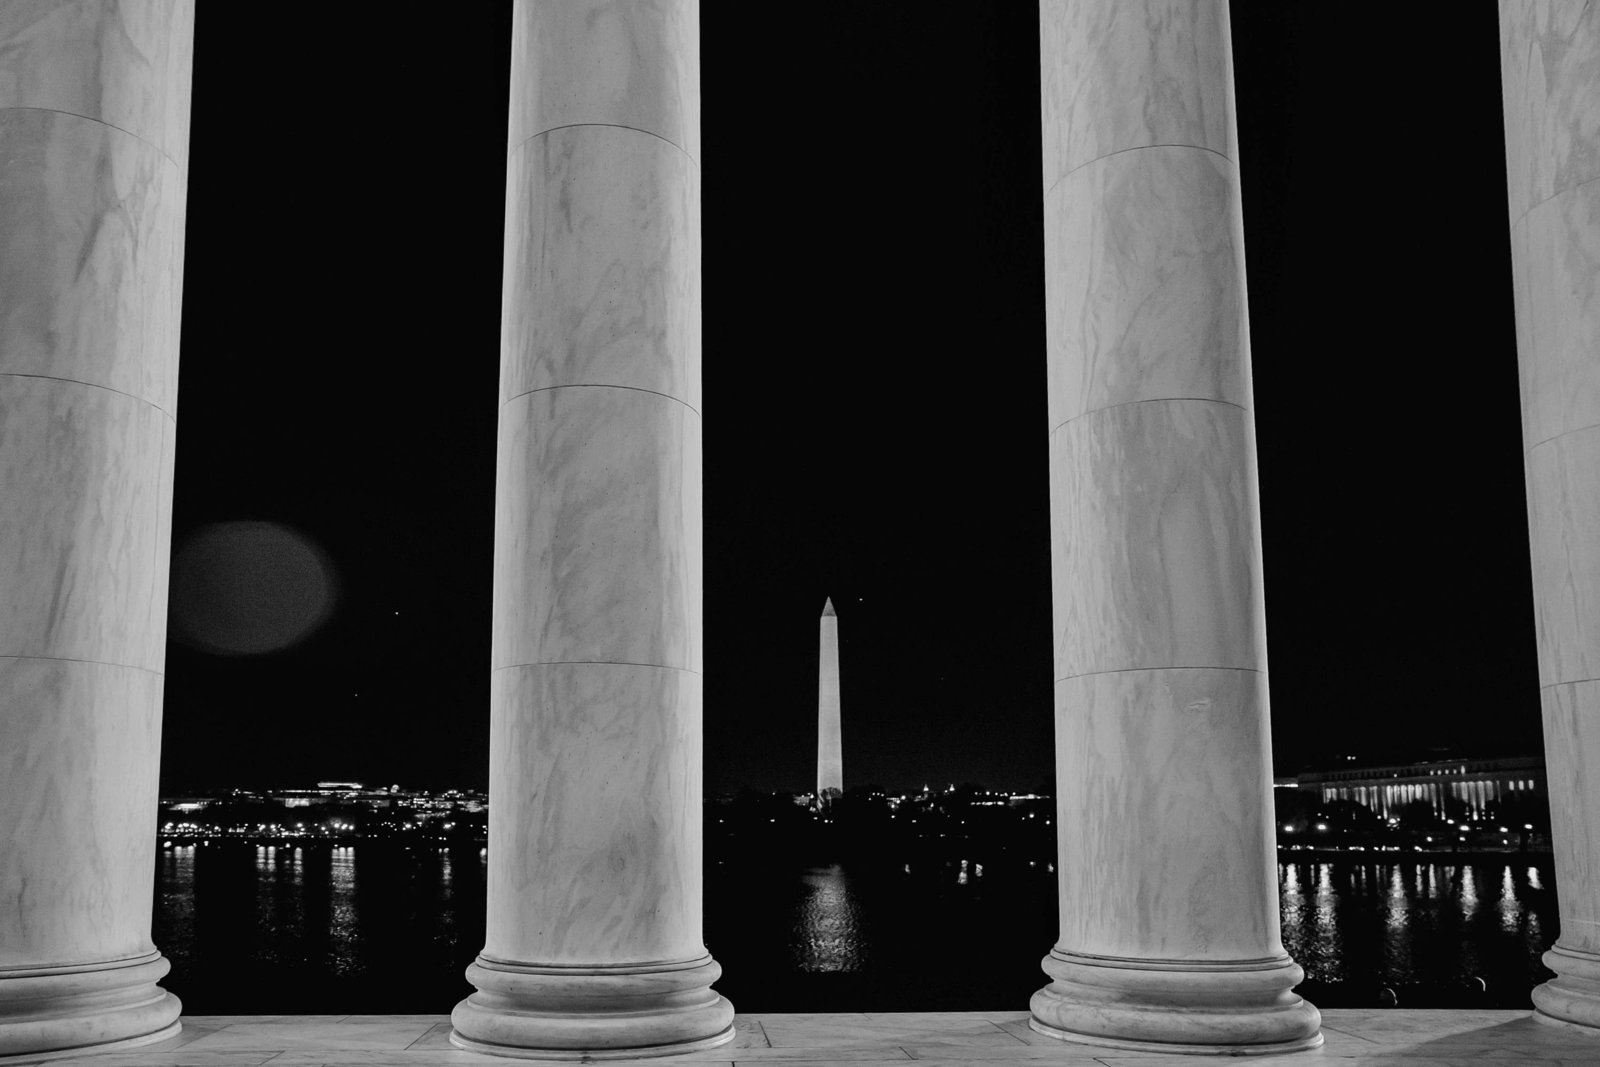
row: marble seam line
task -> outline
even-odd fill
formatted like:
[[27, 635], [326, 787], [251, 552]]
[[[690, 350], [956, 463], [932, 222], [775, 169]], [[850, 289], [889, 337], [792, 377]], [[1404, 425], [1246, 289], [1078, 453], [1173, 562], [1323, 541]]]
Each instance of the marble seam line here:
[[185, 170], [158, 145], [131, 131], [98, 118], [60, 109], [31, 106], [9, 106], [0, 109], [0, 111], [36, 111], [63, 115], [98, 124], [122, 133], [146, 145], [163, 157], [183, 176]]
[[987, 1020], [998, 1030], [1015, 1041], [1026, 1046], [1028, 1042], [999, 1023], [992, 1020]]
[[1106, 670], [1082, 672], [1077, 674], [1056, 678], [1054, 684], [1076, 679], [1108, 674], [1181, 670], [1206, 670], [1233, 671], [1255, 673], [1265, 673], [1265, 668], [1252, 668], [1217, 666], [1170, 665], [1157, 667], [1110, 669]]
[[573, 123], [552, 127], [530, 136], [508, 150], [508, 158], [535, 140], [548, 134], [560, 130], [587, 127], [599, 127], [629, 130], [661, 140], [680, 151], [698, 170], [700, 166], [699, 161], [685, 149], [672, 140], [651, 131], [620, 124], [619, 123]]
[[1523, 212], [1512, 224], [1511, 228], [1515, 230], [1517, 226], [1522, 224], [1533, 211], [1552, 200], [1581, 188], [1587, 185], [1600, 180], [1600, 175], [1596, 175], [1554, 192], [1538, 201]]
[[175, 423], [175, 415], [152, 401], [110, 386], [74, 379], [56, 376], [24, 372], [0, 371], [0, 377], [24, 378], [53, 381], [78, 385], [89, 388], [99, 389], [121, 395], [151, 407]]
[[164, 672], [141, 666], [110, 661], [103, 661], [71, 657], [32, 655], [20, 655], [0, 654], [0, 660], [40, 660], [58, 662], [70, 662], [112, 667], [140, 671], [164, 678]]
[[1161, 397], [1124, 401], [1106, 405], [1083, 412], [1066, 419], [1050, 429], [1049, 436], [1053, 437], [1055, 433], [1070, 423], [1089, 416], [1112, 410], [1116, 408], [1138, 404], [1168, 403], [1175, 402], [1197, 402], [1210, 403], [1234, 407], [1249, 414], [1250, 409], [1236, 403], [1216, 398], [1202, 397]]
[[1345, 1030], [1323, 1023], [1320, 1028], [1324, 1031], [1330, 1031], [1368, 1043], [1375, 1044], [1380, 1043], [1352, 1031]]
[[1540, 691], [1543, 691], [1568, 685], [1579, 685], [1600, 682], [1600, 678], [1584, 678], [1580, 679], [1574, 679], [1549, 683], [1540, 686]]
[[617, 384], [597, 383], [569, 383], [569, 384], [546, 386], [525, 390], [508, 398], [500, 405], [504, 407], [522, 398], [538, 392], [552, 391], [560, 389], [577, 388], [617, 389], [641, 392], [671, 400], [680, 404], [694, 413], [703, 420], [703, 416], [699, 410], [685, 401], [672, 395], [644, 388]]
[[565, 665], [595, 665], [640, 667], [675, 671], [700, 676], [703, 672], [685, 668], [660, 664], [642, 663], [627, 661], [565, 661], [543, 661], [508, 664], [492, 668], [493, 672], [534, 667]]
[[1064, 180], [1079, 170], [1111, 157], [1131, 152], [1162, 148], [1177, 148], [1197, 150], [1216, 155], [1237, 167], [1236, 162], [1217, 150], [1205, 146], [1177, 143], [1161, 143], [1163, 144], [1140, 145], [1113, 151], [1078, 164], [1056, 178], [1043, 194], [1046, 200]]
[[1600, 423], [1596, 423], [1566, 430], [1546, 438], [1527, 448], [1524, 453], [1525, 457], [1530, 457], [1534, 451], [1545, 445], [1571, 435], [1600, 429]]

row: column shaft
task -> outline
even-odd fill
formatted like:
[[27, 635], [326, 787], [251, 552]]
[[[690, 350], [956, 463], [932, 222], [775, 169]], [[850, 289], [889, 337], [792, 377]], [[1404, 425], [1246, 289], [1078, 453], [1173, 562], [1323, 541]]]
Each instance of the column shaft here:
[[150, 940], [158, 788], [186, 184], [193, 5], [185, 0], [154, 2], [18, 0], [0, 5], [0, 562], [6, 594], [0, 597], [0, 993], [0, 1054], [125, 1046], [159, 1040], [178, 1031], [179, 1001], [155, 984], [170, 968]]
[[706, 1047], [732, 1039], [732, 1007], [709, 987], [721, 971], [702, 942], [702, 608], [698, 7], [696, 0], [617, 5], [593, 0], [517, 1], [514, 11], [496, 503], [487, 942], [467, 977], [479, 990], [455, 1008], [453, 1041], [461, 1047], [529, 1057], [603, 1057]]
[[1501, 50], [1515, 307], [1540, 682], [1560, 922], [1560, 938], [1543, 959], [1558, 977], [1534, 990], [1533, 1001], [1543, 1016], [1600, 1027], [1600, 818], [1600, 624], [1600, 353], [1600, 33], [1600, 11], [1588, 5], [1542, 0], [1501, 0]]
[[1206, 1052], [1278, 1051], [1320, 1045], [1318, 1011], [1290, 992], [1303, 974], [1281, 948], [1278, 923], [1256, 468], [1227, 7], [1213, 0], [1043, 0], [1040, 10], [1055, 643], [1061, 939], [1043, 965], [1054, 981], [1032, 998], [1033, 1028], [1053, 1036], [1104, 1045]]

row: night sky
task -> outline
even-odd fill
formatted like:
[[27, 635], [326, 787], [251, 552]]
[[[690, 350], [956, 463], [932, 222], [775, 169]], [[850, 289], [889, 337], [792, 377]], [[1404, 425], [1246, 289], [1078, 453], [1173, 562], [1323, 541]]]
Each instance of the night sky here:
[[[1036, 7], [1020, 2], [818, 2], [805, 7], [705, 1], [703, 9], [706, 788], [809, 789], [814, 777], [817, 616], [830, 595], [840, 618], [846, 786], [975, 782], [1016, 789], [1049, 788], [1053, 746], [1044, 311]], [[324, 5], [309, 35], [291, 13], [238, 4], [202, 4], [197, 22], [163, 791], [343, 778], [433, 787], [486, 785], [496, 405], [510, 4], [474, 1], [435, 19], [421, 6]], [[1349, 752], [1375, 758], [1440, 746], [1489, 755], [1539, 751], [1537, 684], [1520, 443], [1495, 4], [1391, 5], [1377, 23], [1359, 8], [1274, 1], [1233, 7], [1277, 774]]]

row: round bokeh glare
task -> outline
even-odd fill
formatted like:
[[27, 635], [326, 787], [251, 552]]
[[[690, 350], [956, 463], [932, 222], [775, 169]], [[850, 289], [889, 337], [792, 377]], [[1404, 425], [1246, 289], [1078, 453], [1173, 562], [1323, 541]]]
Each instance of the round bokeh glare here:
[[185, 644], [219, 655], [257, 655], [284, 650], [308, 638], [330, 615], [337, 592], [334, 571], [324, 552], [308, 537], [285, 525], [262, 521], [232, 521], [203, 526], [185, 539], [173, 560], [170, 611], [173, 635]]

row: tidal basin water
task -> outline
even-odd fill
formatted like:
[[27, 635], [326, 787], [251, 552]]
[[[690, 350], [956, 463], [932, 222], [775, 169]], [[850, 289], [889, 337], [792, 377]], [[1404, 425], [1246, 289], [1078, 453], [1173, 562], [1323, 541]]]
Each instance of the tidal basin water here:
[[[448, 850], [375, 844], [265, 847], [215, 842], [161, 848], [157, 864], [153, 937], [174, 967], [164, 983], [192, 1013], [444, 1013], [471, 990], [461, 973], [483, 945], [485, 860], [478, 846]], [[725, 969], [717, 988], [744, 1011], [1019, 1010], [1045, 979], [1037, 964], [1056, 938], [1055, 877], [1045, 864], [990, 864], [985, 871], [950, 860], [826, 867], [715, 864], [706, 871], [705, 934], [708, 946]], [[1524, 1006], [1531, 987], [1550, 976], [1537, 960], [1559, 932], [1549, 859], [1512, 856], [1491, 862], [1386, 861], [1286, 862], [1278, 866], [1284, 946], [1308, 972], [1303, 993], [1324, 1006]]]

